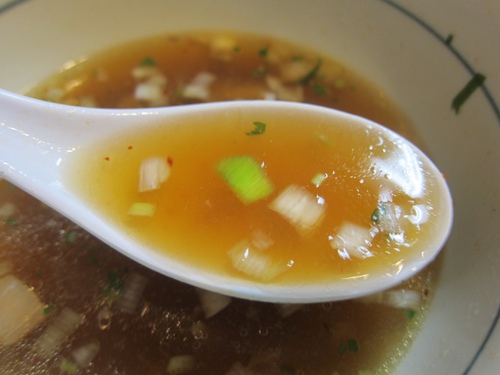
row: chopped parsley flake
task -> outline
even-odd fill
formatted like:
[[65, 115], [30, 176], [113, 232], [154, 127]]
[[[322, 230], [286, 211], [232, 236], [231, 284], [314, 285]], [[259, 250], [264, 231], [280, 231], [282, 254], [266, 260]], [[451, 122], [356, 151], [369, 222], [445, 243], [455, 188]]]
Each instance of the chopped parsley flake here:
[[140, 62], [140, 66], [156, 66], [157, 63], [156, 62], [152, 57], [148, 56], [147, 56]]
[[47, 305], [43, 310], [43, 314], [46, 315], [50, 314], [55, 309], [57, 305], [54, 303]]
[[259, 56], [264, 57], [266, 57], [268, 53], [269, 50], [268, 47], [265, 47], [261, 48], [258, 52]]
[[477, 72], [469, 81], [465, 86], [455, 97], [452, 101], [452, 109], [458, 114], [461, 107], [466, 101], [484, 82], [486, 78], [485, 76]]
[[413, 319], [414, 315], [415, 317], [416, 312], [415, 310], [409, 309], [405, 309], [404, 312], [406, 316], [410, 319]]
[[316, 78], [322, 64], [322, 62], [320, 58], [318, 61], [308, 74], [306, 74], [306, 76], [299, 80], [298, 83], [304, 86], [309, 85], [312, 80]]
[[312, 87], [313, 87], [314, 92], [319, 96], [325, 96], [327, 95], [327, 91], [325, 87], [317, 83], [314, 83]]
[[262, 122], [256, 121], [257, 122], [253, 122], [254, 128], [252, 131], [245, 133], [247, 135], [259, 135], [264, 133], [266, 129], [266, 124]]

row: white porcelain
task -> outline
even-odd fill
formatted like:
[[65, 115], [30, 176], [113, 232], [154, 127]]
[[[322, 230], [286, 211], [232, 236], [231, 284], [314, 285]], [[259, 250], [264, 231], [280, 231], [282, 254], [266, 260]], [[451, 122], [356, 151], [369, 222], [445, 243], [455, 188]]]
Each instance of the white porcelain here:
[[[67, 217], [77, 224], [119, 251], [142, 264], [163, 274], [198, 287], [233, 296], [255, 300], [286, 303], [308, 303], [340, 300], [362, 296], [394, 286], [414, 275], [434, 260], [446, 241], [451, 229], [453, 212], [451, 195], [440, 170], [414, 145], [390, 130], [366, 119], [343, 112], [310, 105], [280, 101], [236, 101], [134, 110], [96, 109], [59, 105], [29, 98], [0, 89], [0, 176], [10, 181]], [[312, 122], [326, 124], [350, 131], [360, 130], [376, 134], [391, 150], [379, 164], [405, 163], [405, 168], [414, 170], [410, 177], [394, 172], [394, 181], [401, 180], [403, 190], [417, 191], [430, 184], [434, 185], [436, 219], [429, 231], [434, 235], [414, 245], [402, 262], [359, 277], [349, 277], [329, 282], [307, 282], [299, 284], [268, 282], [223, 274], [213, 270], [178, 260], [145, 244], [124, 227], [107, 220], [104, 212], [93, 209], [92, 202], [86, 200], [76, 191], [68, 176], [67, 165], [75, 153], [92, 153], [95, 146], [105, 140], [110, 141], [132, 133], [140, 126], [145, 131], [159, 131], [168, 132], [170, 127], [180, 123], [191, 123], [203, 118], [199, 124], [218, 123], [221, 118], [242, 118], [274, 118], [291, 119], [299, 117], [304, 123]]]
[[[500, 315], [500, 188], [500, 76], [497, 65], [500, 60], [499, 35], [500, 3], [496, 0], [394, 0], [234, 0], [134, 1], [114, 0], [65, 1], [61, 0], [27, 0], [0, 13], [0, 48], [2, 52], [0, 87], [21, 92], [68, 60], [128, 39], [162, 32], [198, 29], [231, 29], [276, 35], [330, 53], [373, 79], [405, 110], [416, 125], [430, 155], [446, 174], [455, 201], [455, 223], [445, 254], [443, 271], [436, 297], [424, 327], [397, 373], [407, 375], [496, 375], [500, 368], [500, 330], [498, 326]], [[451, 109], [451, 101], [477, 71], [487, 75], [485, 85], [471, 96], [457, 115]], [[450, 45], [444, 42], [451, 33], [454, 37]]]

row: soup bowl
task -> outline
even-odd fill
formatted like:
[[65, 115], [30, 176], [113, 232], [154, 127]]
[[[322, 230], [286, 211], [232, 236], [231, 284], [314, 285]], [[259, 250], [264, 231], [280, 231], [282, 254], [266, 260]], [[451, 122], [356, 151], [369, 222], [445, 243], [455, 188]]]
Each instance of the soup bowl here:
[[473, 3], [464, 0], [422, 1], [360, 0], [310, 1], [290, 0], [286, 2], [253, 0], [211, 2], [202, 0], [158, 1], [89, 0], [85, 1], [20, 0], [0, 2], [0, 47], [3, 52], [0, 64], [0, 88], [23, 93], [54, 72], [76, 64], [87, 56], [113, 45], [152, 35], [202, 30], [223, 30], [267, 35], [286, 40], [332, 56], [371, 80], [403, 110], [412, 123], [423, 148], [446, 175], [454, 200], [454, 227], [441, 258], [440, 276], [427, 316], [412, 341], [411, 347], [394, 370], [396, 374], [481, 375], [497, 373], [500, 366], [500, 292], [500, 251], [498, 230], [500, 226], [499, 197], [500, 168], [500, 81], [497, 64], [500, 58], [496, 37], [499, 31], [500, 5], [486, 0]]

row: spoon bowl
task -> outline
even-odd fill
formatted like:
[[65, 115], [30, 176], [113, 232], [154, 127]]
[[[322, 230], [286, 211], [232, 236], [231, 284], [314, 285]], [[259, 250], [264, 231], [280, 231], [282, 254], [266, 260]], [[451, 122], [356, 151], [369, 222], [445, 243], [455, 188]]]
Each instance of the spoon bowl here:
[[[239, 101], [171, 107], [123, 110], [82, 108], [48, 103], [0, 90], [0, 172], [2, 177], [10, 181], [67, 217], [112, 247], [138, 262], [165, 275], [204, 289], [232, 296], [255, 300], [285, 303], [307, 303], [339, 300], [358, 297], [391, 287], [412, 276], [434, 259], [443, 246], [451, 230], [452, 218], [452, 201], [447, 185], [438, 169], [418, 148], [389, 130], [366, 119], [338, 111], [310, 105], [275, 101]], [[292, 284], [276, 282], [262, 282], [247, 278], [221, 274], [177, 259], [150, 247], [104, 216], [73, 190], [63, 167], [74, 152], [92, 152], [93, 145], [134, 131], [140, 126], [156, 126], [161, 123], [167, 131], [169, 124], [202, 119], [253, 114], [258, 117], [267, 112], [276, 116], [298, 116], [308, 121], [332, 122], [332, 126], [340, 122], [353, 127], [379, 131], [384, 137], [400, 147], [412, 161], [410, 166], [426, 175], [432, 176], [437, 182], [433, 188], [437, 190], [441, 204], [439, 212], [432, 213], [437, 216], [430, 238], [408, 255], [388, 272], [361, 274], [329, 282]], [[403, 165], [401, 174], [411, 178], [413, 169]]]

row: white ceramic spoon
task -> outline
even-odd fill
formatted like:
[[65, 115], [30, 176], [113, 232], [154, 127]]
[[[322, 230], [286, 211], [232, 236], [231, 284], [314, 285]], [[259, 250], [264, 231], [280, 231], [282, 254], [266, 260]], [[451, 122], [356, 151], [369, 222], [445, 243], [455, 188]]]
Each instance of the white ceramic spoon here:
[[[32, 99], [0, 90], [0, 176], [10, 181], [67, 217], [117, 250], [140, 263], [161, 273], [187, 283], [216, 292], [238, 297], [264, 301], [298, 303], [329, 301], [358, 297], [393, 286], [413, 275], [435, 258], [447, 239], [452, 224], [452, 202], [448, 188], [439, 171], [421, 151], [389, 130], [362, 118], [341, 112], [310, 105], [273, 101], [241, 101], [147, 109], [115, 110], [93, 109], [53, 104]], [[361, 275], [328, 283], [291, 285], [270, 282], [266, 283], [216, 274], [211, 271], [180, 262], [145, 246], [101, 216], [99, 212], [92, 211], [89, 204], [68, 188], [60, 166], [73, 150], [84, 149], [99, 141], [150, 123], [183, 121], [195, 118], [212, 118], [218, 116], [237, 116], [243, 112], [256, 114], [256, 119], [264, 112], [291, 114], [310, 117], [311, 121], [329, 121], [333, 124], [340, 119], [352, 126], [359, 126], [379, 130], [391, 140], [403, 145], [415, 165], [425, 173], [438, 178], [436, 187], [442, 203], [432, 238], [425, 246], [416, 249], [392, 271], [381, 274]]]

